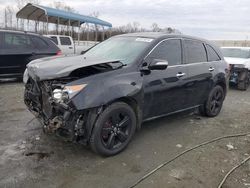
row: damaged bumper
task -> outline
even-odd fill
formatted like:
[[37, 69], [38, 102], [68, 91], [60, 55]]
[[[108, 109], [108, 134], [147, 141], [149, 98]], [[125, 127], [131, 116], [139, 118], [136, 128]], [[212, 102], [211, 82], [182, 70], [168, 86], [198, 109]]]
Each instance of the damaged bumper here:
[[87, 110], [83, 111], [76, 110], [75, 106], [73, 104], [70, 100], [56, 100], [53, 96], [53, 91], [59, 84], [53, 84], [49, 82], [37, 82], [31, 79], [30, 79], [25, 86], [24, 101], [30, 111], [40, 120], [43, 125], [44, 131], [48, 133], [55, 133], [58, 135], [62, 136], [68, 140], [72, 141], [76, 141], [87, 142], [86, 124], [87, 114]]

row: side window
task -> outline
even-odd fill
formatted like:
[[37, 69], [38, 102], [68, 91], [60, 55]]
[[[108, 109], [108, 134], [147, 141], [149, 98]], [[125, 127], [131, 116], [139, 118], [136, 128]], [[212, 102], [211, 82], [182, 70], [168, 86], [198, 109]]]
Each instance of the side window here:
[[57, 46], [58, 44], [58, 42], [57, 37], [53, 36], [51, 36], [50, 38]]
[[3, 40], [5, 48], [10, 49], [23, 49], [32, 48], [32, 44], [29, 38], [25, 35], [13, 33], [5, 33], [4, 36], [4, 42]]
[[216, 52], [210, 45], [206, 45], [208, 56], [208, 61], [217, 61], [221, 60], [217, 53]]
[[191, 40], [185, 40], [184, 42], [184, 46], [186, 59], [186, 63], [194, 63], [203, 62], [207, 62], [207, 58], [205, 48], [202, 42]]
[[162, 42], [155, 48], [149, 56], [148, 58], [153, 59], [158, 59], [167, 60], [169, 64], [169, 66], [177, 65], [181, 64], [182, 60], [182, 54], [181, 41], [178, 39], [171, 39]]
[[34, 46], [38, 49], [47, 49], [48, 48], [48, 44], [42, 39], [38, 37], [35, 36], [31, 36], [33, 43], [34, 41]]
[[71, 41], [69, 37], [60, 37], [61, 45], [71, 45]]

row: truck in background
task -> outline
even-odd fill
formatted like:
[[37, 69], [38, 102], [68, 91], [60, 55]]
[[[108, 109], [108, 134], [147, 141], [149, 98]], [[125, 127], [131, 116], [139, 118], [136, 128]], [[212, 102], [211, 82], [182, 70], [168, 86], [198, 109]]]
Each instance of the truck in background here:
[[61, 50], [63, 55], [64, 53], [65, 55], [72, 54], [78, 54], [78, 55], [82, 54], [88, 50], [90, 48], [94, 46], [100, 42], [92, 41], [74, 41], [72, 37], [71, 36], [61, 35], [43, 35], [47, 37], [49, 37]]

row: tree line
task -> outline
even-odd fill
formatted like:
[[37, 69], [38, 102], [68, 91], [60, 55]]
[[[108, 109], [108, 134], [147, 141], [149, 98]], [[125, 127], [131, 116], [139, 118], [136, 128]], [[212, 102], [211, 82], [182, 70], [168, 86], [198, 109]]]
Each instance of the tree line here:
[[[103, 29], [100, 25], [90, 24], [86, 23], [82, 24], [80, 30], [77, 28], [70, 29], [69, 26], [62, 25], [50, 24], [48, 34], [71, 35], [74, 39], [78, 39], [78, 32], [80, 32], [80, 40], [101, 41], [115, 35], [138, 32], [155, 32], [176, 33], [180, 33], [180, 31], [176, 29], [171, 27], [167, 27], [163, 28], [159, 27], [157, 23], [152, 23], [151, 27], [147, 29], [141, 26], [140, 22], [134, 22], [121, 26], [114, 27], [107, 29]], [[18, 26], [17, 24], [16, 13], [21, 9], [28, 3], [40, 4], [40, 0], [15, 0], [16, 6], [5, 6], [3, 13], [3, 22], [0, 26], [2, 28], [14, 30], [21, 30], [34, 32], [38, 33], [43, 34], [44, 32], [45, 23], [41, 24], [43, 25], [37, 29], [35, 21], [30, 21], [19, 19]], [[58, 1], [54, 1], [48, 6], [58, 9], [64, 10], [70, 12], [75, 12], [77, 13], [75, 9], [68, 5], [63, 2]], [[89, 15], [91, 16], [99, 18], [99, 12], [93, 12]]]

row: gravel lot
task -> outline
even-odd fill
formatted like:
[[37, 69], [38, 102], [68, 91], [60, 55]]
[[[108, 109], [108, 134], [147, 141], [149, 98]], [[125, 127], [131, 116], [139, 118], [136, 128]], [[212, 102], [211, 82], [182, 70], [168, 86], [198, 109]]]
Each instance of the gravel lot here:
[[[66, 142], [56, 136], [43, 134], [40, 124], [26, 108], [23, 102], [23, 84], [16, 82], [0, 82], [0, 91], [0, 187], [23, 187], [27, 188], [40, 187], [110, 187], [114, 188], [130, 186], [140, 178], [161, 163], [169, 160], [176, 155], [193, 146], [208, 140], [224, 135], [250, 132], [250, 90], [244, 92], [231, 89], [228, 94], [221, 113], [218, 117], [214, 118], [201, 117], [191, 113], [180, 114], [144, 123], [141, 131], [137, 133], [127, 149], [118, 155], [107, 158], [101, 157], [93, 153], [87, 148], [83, 146]], [[226, 139], [198, 148], [186, 154], [164, 167], [142, 182], [136, 187], [160, 187], [168, 187], [172, 188], [188, 187], [192, 188], [201, 187], [217, 187], [220, 182], [228, 171], [250, 155], [250, 136]], [[223, 187], [228, 188], [250, 188], [250, 163], [249, 161], [231, 174]]]

